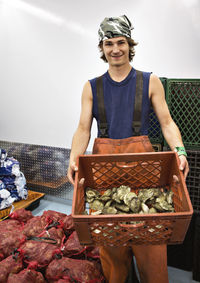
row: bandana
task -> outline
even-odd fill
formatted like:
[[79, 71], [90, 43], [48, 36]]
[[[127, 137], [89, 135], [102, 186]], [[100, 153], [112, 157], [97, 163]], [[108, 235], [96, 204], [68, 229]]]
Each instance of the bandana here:
[[107, 18], [104, 19], [100, 25], [99, 31], [98, 32], [99, 38], [99, 42], [110, 38], [122, 36], [131, 37], [131, 31], [133, 28], [133, 27], [127, 16], [123, 15], [123, 16]]

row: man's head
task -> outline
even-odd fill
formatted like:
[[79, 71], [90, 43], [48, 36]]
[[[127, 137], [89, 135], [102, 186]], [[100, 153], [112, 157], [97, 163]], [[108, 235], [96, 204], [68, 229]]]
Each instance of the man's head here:
[[101, 52], [101, 59], [102, 59], [106, 62], [108, 61], [107, 60], [104, 53], [103, 46], [103, 42], [106, 40], [111, 39], [117, 37], [125, 37], [129, 45], [129, 60], [130, 62], [133, 58], [135, 54], [134, 46], [138, 44], [131, 38], [131, 31], [133, 27], [130, 21], [127, 17], [128, 16], [122, 15], [124, 16], [115, 17], [105, 18], [100, 25], [99, 32], [98, 30], [99, 40], [99, 45], [98, 45]]

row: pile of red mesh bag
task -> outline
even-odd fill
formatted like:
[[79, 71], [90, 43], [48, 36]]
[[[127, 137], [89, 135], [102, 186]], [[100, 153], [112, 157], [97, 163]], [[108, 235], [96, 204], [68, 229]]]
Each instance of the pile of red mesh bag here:
[[105, 282], [102, 272], [99, 256], [99, 252], [97, 247], [92, 248], [80, 245], [76, 231], [74, 229], [73, 221], [71, 215], [68, 215], [54, 211], [44, 211], [41, 216], [33, 216], [30, 211], [23, 209], [19, 209], [10, 215], [8, 219], [0, 222], [0, 283], [42, 283], [46, 282], [55, 283], [101, 283]]

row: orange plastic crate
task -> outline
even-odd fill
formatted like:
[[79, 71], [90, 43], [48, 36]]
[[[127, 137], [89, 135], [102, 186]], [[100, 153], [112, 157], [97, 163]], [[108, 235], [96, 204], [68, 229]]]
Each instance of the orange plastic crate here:
[[[177, 153], [173, 152], [155, 152], [151, 153], [126, 154], [86, 155], [82, 155], [78, 157], [78, 171], [76, 174], [72, 207], [72, 215], [80, 243], [84, 245], [109, 246], [124, 246], [144, 244], [159, 244], [164, 243], [169, 244], [182, 243], [188, 228], [193, 212], [193, 210], [183, 175], [179, 168], [179, 159]], [[163, 187], [170, 189], [174, 192], [173, 200], [175, 209], [175, 213], [140, 214], [94, 215], [84, 215], [85, 208], [85, 188], [90, 187], [99, 191], [103, 191], [109, 188], [118, 187], [122, 185], [130, 186], [132, 191], [138, 193], [139, 190], [146, 188], [154, 188]], [[129, 224], [130, 221], [137, 221], [137, 225]], [[173, 175], [177, 176], [178, 182], [174, 181]], [[79, 181], [83, 178], [85, 179], [84, 185]]]

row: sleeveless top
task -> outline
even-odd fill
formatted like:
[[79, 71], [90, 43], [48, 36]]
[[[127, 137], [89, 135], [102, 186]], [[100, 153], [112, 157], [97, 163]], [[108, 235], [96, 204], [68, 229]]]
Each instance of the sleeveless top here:
[[[127, 138], [133, 136], [133, 130], [132, 126], [134, 113], [135, 100], [136, 78], [136, 71], [133, 67], [129, 74], [123, 81], [119, 82], [113, 81], [108, 72], [108, 71], [102, 76], [103, 82], [104, 106], [105, 105], [106, 118], [108, 125], [108, 137], [112, 139], [120, 139]], [[142, 108], [141, 111], [141, 122], [140, 135], [148, 135], [149, 119], [150, 108], [149, 91], [149, 79], [151, 73], [147, 72], [142, 72], [143, 78]], [[98, 138], [101, 135], [99, 125], [98, 105], [97, 98], [97, 88], [96, 84], [97, 78], [89, 80], [91, 85], [93, 98], [93, 106], [92, 113], [97, 122], [98, 130]]]

